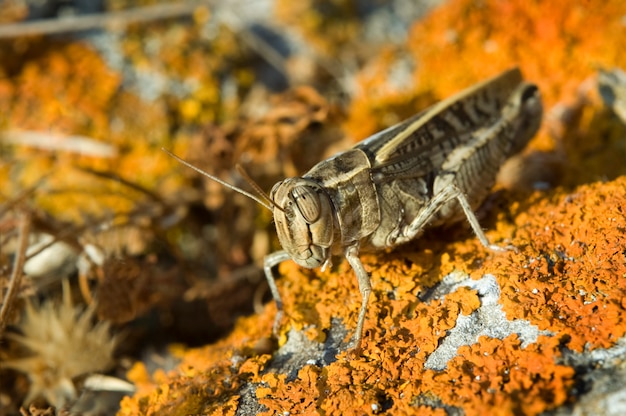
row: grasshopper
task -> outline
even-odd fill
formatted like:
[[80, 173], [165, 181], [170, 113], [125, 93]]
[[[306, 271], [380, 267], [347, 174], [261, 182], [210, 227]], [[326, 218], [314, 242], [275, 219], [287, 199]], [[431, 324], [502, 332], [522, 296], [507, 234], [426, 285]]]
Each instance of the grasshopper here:
[[216, 181], [253, 199], [273, 212], [278, 237], [283, 249], [264, 257], [264, 271], [278, 309], [274, 329], [276, 333], [283, 313], [283, 305], [272, 271], [273, 266], [290, 259], [305, 268], [327, 267], [332, 255], [343, 255], [355, 271], [361, 296], [361, 305], [353, 340], [354, 350], [359, 351], [371, 287], [369, 277], [359, 257], [360, 252], [388, 249], [415, 239], [427, 228], [456, 222], [466, 218], [482, 245], [494, 250], [504, 250], [489, 243], [474, 213], [490, 191], [500, 167], [507, 158], [520, 151], [539, 129], [542, 113], [541, 99], [537, 86], [523, 81], [519, 69], [514, 68], [459, 93], [400, 123], [375, 134], [347, 150], [319, 163], [301, 177], [291, 178], [278, 182], [267, 196], [254, 187], [267, 201], [207, 174], [173, 155], [179, 161]]

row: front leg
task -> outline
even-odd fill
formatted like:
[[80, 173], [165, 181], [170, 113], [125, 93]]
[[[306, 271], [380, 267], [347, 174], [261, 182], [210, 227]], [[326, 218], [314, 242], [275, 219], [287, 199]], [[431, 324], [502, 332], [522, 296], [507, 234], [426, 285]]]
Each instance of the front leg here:
[[371, 285], [369, 276], [364, 267], [358, 255], [358, 245], [353, 245], [346, 248], [345, 252], [345, 256], [355, 273], [358, 281], [359, 290], [361, 294], [362, 300], [361, 306], [358, 317], [357, 326], [354, 336], [353, 342], [354, 346], [354, 352], [357, 356], [360, 351], [364, 324], [367, 307], [371, 291]]
[[277, 308], [277, 312], [273, 326], [273, 332], [275, 336], [278, 336], [278, 331], [283, 315], [283, 304], [272, 272], [272, 268], [282, 262], [290, 259], [290, 257], [286, 251], [281, 250], [265, 256], [264, 261], [264, 270], [266, 278]]

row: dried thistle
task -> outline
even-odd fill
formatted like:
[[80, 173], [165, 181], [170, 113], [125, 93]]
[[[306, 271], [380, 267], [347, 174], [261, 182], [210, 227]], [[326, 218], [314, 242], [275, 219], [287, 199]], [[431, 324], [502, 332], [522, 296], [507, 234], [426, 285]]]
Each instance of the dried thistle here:
[[60, 304], [53, 301], [47, 301], [39, 305], [28, 302], [25, 308], [25, 314], [19, 327], [22, 334], [7, 334], [8, 337], [28, 348], [33, 353], [29, 357], [10, 360], [4, 363], [4, 366], [27, 374], [31, 384], [29, 392], [24, 402], [26, 404], [41, 396], [50, 404], [59, 407], [76, 398], [76, 390], [73, 380], [77, 377], [88, 373], [105, 370], [113, 364], [112, 355], [117, 339], [109, 333], [110, 326], [108, 322], [92, 323], [95, 305], [85, 308], [72, 305], [67, 282], [64, 282], [63, 300]]

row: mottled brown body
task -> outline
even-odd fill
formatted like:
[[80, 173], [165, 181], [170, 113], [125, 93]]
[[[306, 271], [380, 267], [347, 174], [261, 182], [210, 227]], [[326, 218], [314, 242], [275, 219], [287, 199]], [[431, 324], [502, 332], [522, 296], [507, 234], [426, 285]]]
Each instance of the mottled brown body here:
[[535, 86], [524, 82], [518, 69], [512, 69], [460, 93], [401, 123], [376, 134], [347, 151], [321, 162], [300, 178], [290, 178], [276, 184], [270, 194], [278, 235], [284, 250], [266, 257], [265, 271], [280, 311], [282, 307], [271, 269], [274, 265], [291, 258], [303, 267], [313, 268], [327, 264], [332, 254], [343, 254], [356, 272], [362, 296], [362, 305], [355, 336], [357, 349], [360, 342], [370, 289], [369, 278], [357, 255], [362, 250], [373, 251], [392, 247], [414, 239], [428, 227], [451, 223], [467, 218], [482, 243], [490, 248], [500, 249], [489, 244], [473, 212], [481, 204], [493, 185], [500, 167], [507, 158], [521, 150], [537, 131], [541, 120], [542, 108], [539, 92]]

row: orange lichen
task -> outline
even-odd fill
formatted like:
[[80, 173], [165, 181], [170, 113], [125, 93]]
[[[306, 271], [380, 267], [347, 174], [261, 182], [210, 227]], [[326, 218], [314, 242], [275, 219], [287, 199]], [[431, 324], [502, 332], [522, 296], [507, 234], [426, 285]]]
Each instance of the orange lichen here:
[[626, 59], [618, 47], [606, 47], [607, 39], [623, 39], [626, 30], [620, 19], [626, 11], [626, 6], [619, 1], [581, 3], [574, 5], [558, 0], [545, 2], [503, 1], [490, 0], [478, 3], [468, 0], [455, 0], [434, 10], [425, 20], [414, 25], [409, 45], [422, 64], [418, 73], [421, 84], [430, 86], [444, 97], [464, 86], [468, 80], [477, 80], [485, 76], [486, 67], [494, 73], [514, 65], [520, 65], [525, 75], [539, 84], [548, 108], [568, 96], [572, 97], [579, 84], [600, 66], [626, 66]]
[[519, 341], [514, 334], [503, 340], [482, 337], [476, 345], [459, 348], [457, 357], [450, 361], [444, 373], [428, 370], [423, 373], [422, 384], [427, 390], [445, 403], [463, 408], [467, 415], [494, 414], [538, 414], [556, 405], [564, 403], [567, 398], [567, 392], [571, 388], [574, 372], [572, 368], [556, 364], [555, 359], [558, 354], [558, 341], [553, 338], [543, 337], [537, 343], [521, 350]]
[[[99, 178], [76, 168], [88, 168], [113, 172], [138, 184], [153, 184], [156, 177], [164, 174], [163, 166], [154, 170], [153, 155], [163, 141], [167, 128], [163, 122], [155, 123], [155, 118], [164, 120], [162, 107], [149, 105], [130, 99], [128, 93], [118, 93], [122, 78], [107, 66], [94, 50], [80, 43], [73, 43], [52, 48], [41, 56], [26, 62], [14, 79], [1, 81], [7, 88], [0, 88], [4, 129], [14, 130], [11, 152], [10, 178], [2, 176], [3, 188], [7, 196], [14, 195], [45, 178], [44, 184], [36, 195], [37, 205], [61, 219], [81, 223], [89, 216], [95, 217], [130, 211], [138, 199], [145, 196], [116, 181]], [[89, 141], [106, 147], [109, 151], [84, 155], [82, 149]], [[39, 133], [39, 144], [23, 141], [19, 131], [34, 131]], [[120, 155], [119, 150], [129, 147], [134, 150]], [[137, 136], [155, 140], [151, 145]], [[72, 139], [75, 135], [81, 136], [80, 140]]]
[[176, 353], [181, 360], [177, 368], [166, 373], [160, 370], [151, 375], [146, 370], [144, 364], [137, 364], [128, 372], [128, 378], [140, 388], [133, 398], [126, 398], [122, 401], [119, 415], [160, 414], [183, 415], [196, 413], [234, 415], [240, 398], [237, 392], [247, 381], [260, 380], [259, 374], [263, 371], [271, 357], [265, 354], [258, 355], [255, 351], [255, 342], [270, 332], [271, 320], [269, 314], [274, 308], [267, 308], [265, 323], [259, 323], [259, 316], [240, 319], [234, 334], [214, 345], [196, 349], [180, 350]]
[[315, 413], [317, 406], [317, 399], [322, 393], [318, 381], [320, 377], [321, 370], [313, 366], [305, 366], [298, 373], [296, 380], [293, 382], [286, 382], [286, 376], [281, 374], [269, 373], [261, 378], [261, 385], [266, 384], [268, 387], [258, 387], [256, 394], [260, 404], [267, 406], [271, 410], [260, 414], [268, 416], [274, 414], [275, 409], [283, 409], [295, 414], [308, 414]]
[[[512, 316], [523, 316], [535, 323], [542, 329], [547, 329], [561, 335], [572, 350], [581, 351], [585, 348], [607, 348], [626, 333], [626, 324], [621, 303], [624, 289], [622, 282], [626, 272], [623, 250], [626, 240], [624, 213], [626, 209], [626, 179], [622, 177], [607, 184], [595, 184], [578, 189], [571, 194], [555, 196], [552, 200], [542, 200], [530, 206], [520, 207], [515, 221], [516, 231], [511, 241], [522, 249], [519, 254], [509, 257], [495, 257], [488, 260], [484, 268], [498, 270], [503, 293], [503, 303], [505, 311]], [[542, 227], [532, 227], [537, 218], [541, 218]]]
[[[120, 76], [103, 65], [100, 57], [91, 49], [82, 44], [74, 44], [62, 45], [46, 53], [39, 59], [26, 64], [14, 83], [10, 84], [11, 88], [2, 90], [20, 99], [13, 101], [10, 113], [3, 113], [4, 118], [10, 116], [11, 126], [18, 126], [24, 129], [42, 129], [81, 134], [98, 138], [104, 137], [109, 128], [109, 120], [105, 110], [121, 81]], [[9, 84], [6, 78], [3, 83]]]

